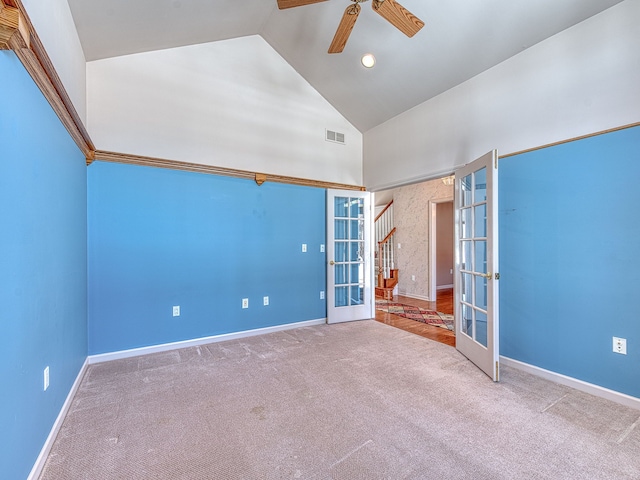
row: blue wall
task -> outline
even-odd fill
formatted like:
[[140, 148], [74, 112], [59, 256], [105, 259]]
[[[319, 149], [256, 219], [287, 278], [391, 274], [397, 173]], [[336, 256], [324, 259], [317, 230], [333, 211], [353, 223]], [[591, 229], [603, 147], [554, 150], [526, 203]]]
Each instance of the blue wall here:
[[[326, 286], [325, 255], [319, 251], [325, 241], [325, 190], [267, 182], [259, 187], [254, 181], [203, 174], [111, 163], [95, 162], [88, 168], [89, 322], [89, 354], [98, 354], [326, 317], [326, 306], [319, 293]], [[181, 317], [171, 316], [174, 304], [181, 307]], [[241, 309], [241, 298], [249, 298], [249, 309]], [[263, 296], [270, 296], [270, 306], [263, 306]], [[302, 243], [308, 244], [308, 253], [301, 252]]]
[[[23, 480], [27, 477], [86, 358], [87, 277], [86, 248], [86, 172], [85, 159], [21, 64], [12, 52], [0, 51], [0, 69], [3, 93], [0, 97], [0, 306], [0, 424], [0, 477], [9, 480]], [[50, 366], [50, 388], [43, 392], [43, 369]]]
[[[506, 158], [500, 160], [500, 221], [501, 355], [640, 398], [640, 318], [638, 314], [638, 288], [640, 284], [640, 186], [640, 126]], [[627, 338], [628, 352], [627, 356], [612, 353], [612, 336]]]

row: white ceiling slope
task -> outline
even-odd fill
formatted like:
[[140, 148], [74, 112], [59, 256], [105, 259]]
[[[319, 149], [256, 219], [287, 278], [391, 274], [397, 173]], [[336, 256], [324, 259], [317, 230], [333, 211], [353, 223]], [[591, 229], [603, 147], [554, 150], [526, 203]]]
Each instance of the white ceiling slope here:
[[[413, 107], [459, 84], [531, 46], [620, 2], [621, 0], [413, 0], [399, 0], [402, 5], [425, 22], [426, 26], [412, 38], [408, 38], [372, 10], [370, 1], [364, 3], [355, 27], [343, 53], [330, 55], [327, 51], [344, 10], [350, 4], [350, 0], [335, 0], [279, 11], [275, 0], [80, 0], [68, 0], [87, 61], [141, 52], [214, 41], [256, 34], [261, 35], [283, 58], [360, 131], [364, 132]], [[377, 57], [376, 67], [368, 71], [360, 63], [360, 57], [369, 51]]]

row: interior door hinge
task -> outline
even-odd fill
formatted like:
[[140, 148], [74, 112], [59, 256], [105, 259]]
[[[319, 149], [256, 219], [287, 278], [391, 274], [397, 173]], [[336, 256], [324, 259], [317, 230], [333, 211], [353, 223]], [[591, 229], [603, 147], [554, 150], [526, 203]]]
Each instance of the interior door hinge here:
[[495, 273], [495, 280], [499, 280], [500, 279], [500, 275], [499, 273]]

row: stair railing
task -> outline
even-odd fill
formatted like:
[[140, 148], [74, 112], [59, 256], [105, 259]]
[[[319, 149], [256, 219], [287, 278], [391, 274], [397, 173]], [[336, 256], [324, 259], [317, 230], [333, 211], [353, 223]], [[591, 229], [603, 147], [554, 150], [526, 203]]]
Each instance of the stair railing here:
[[385, 207], [375, 218], [375, 235], [378, 248], [376, 262], [377, 260], [377, 286], [384, 286], [384, 279], [391, 277], [391, 270], [395, 269], [394, 256], [394, 236], [396, 232], [393, 216], [393, 199]]

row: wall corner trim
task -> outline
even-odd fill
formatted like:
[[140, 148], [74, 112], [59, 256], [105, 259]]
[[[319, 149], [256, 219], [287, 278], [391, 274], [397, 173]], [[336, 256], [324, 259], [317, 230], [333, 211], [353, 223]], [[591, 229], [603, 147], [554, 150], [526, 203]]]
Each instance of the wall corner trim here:
[[500, 356], [500, 361], [505, 365], [565, 386], [572, 388], [576, 390], [609, 400], [628, 407], [640, 410], [640, 398], [632, 396], [616, 391], [612, 390], [571, 377], [516, 360], [508, 357]]
[[88, 367], [89, 363], [88, 358], [86, 358], [76, 378], [57, 417], [43, 446], [32, 468], [27, 480], [37, 480], [43, 469], [51, 449], [58, 433], [70, 408], [72, 402], [75, 396]]

